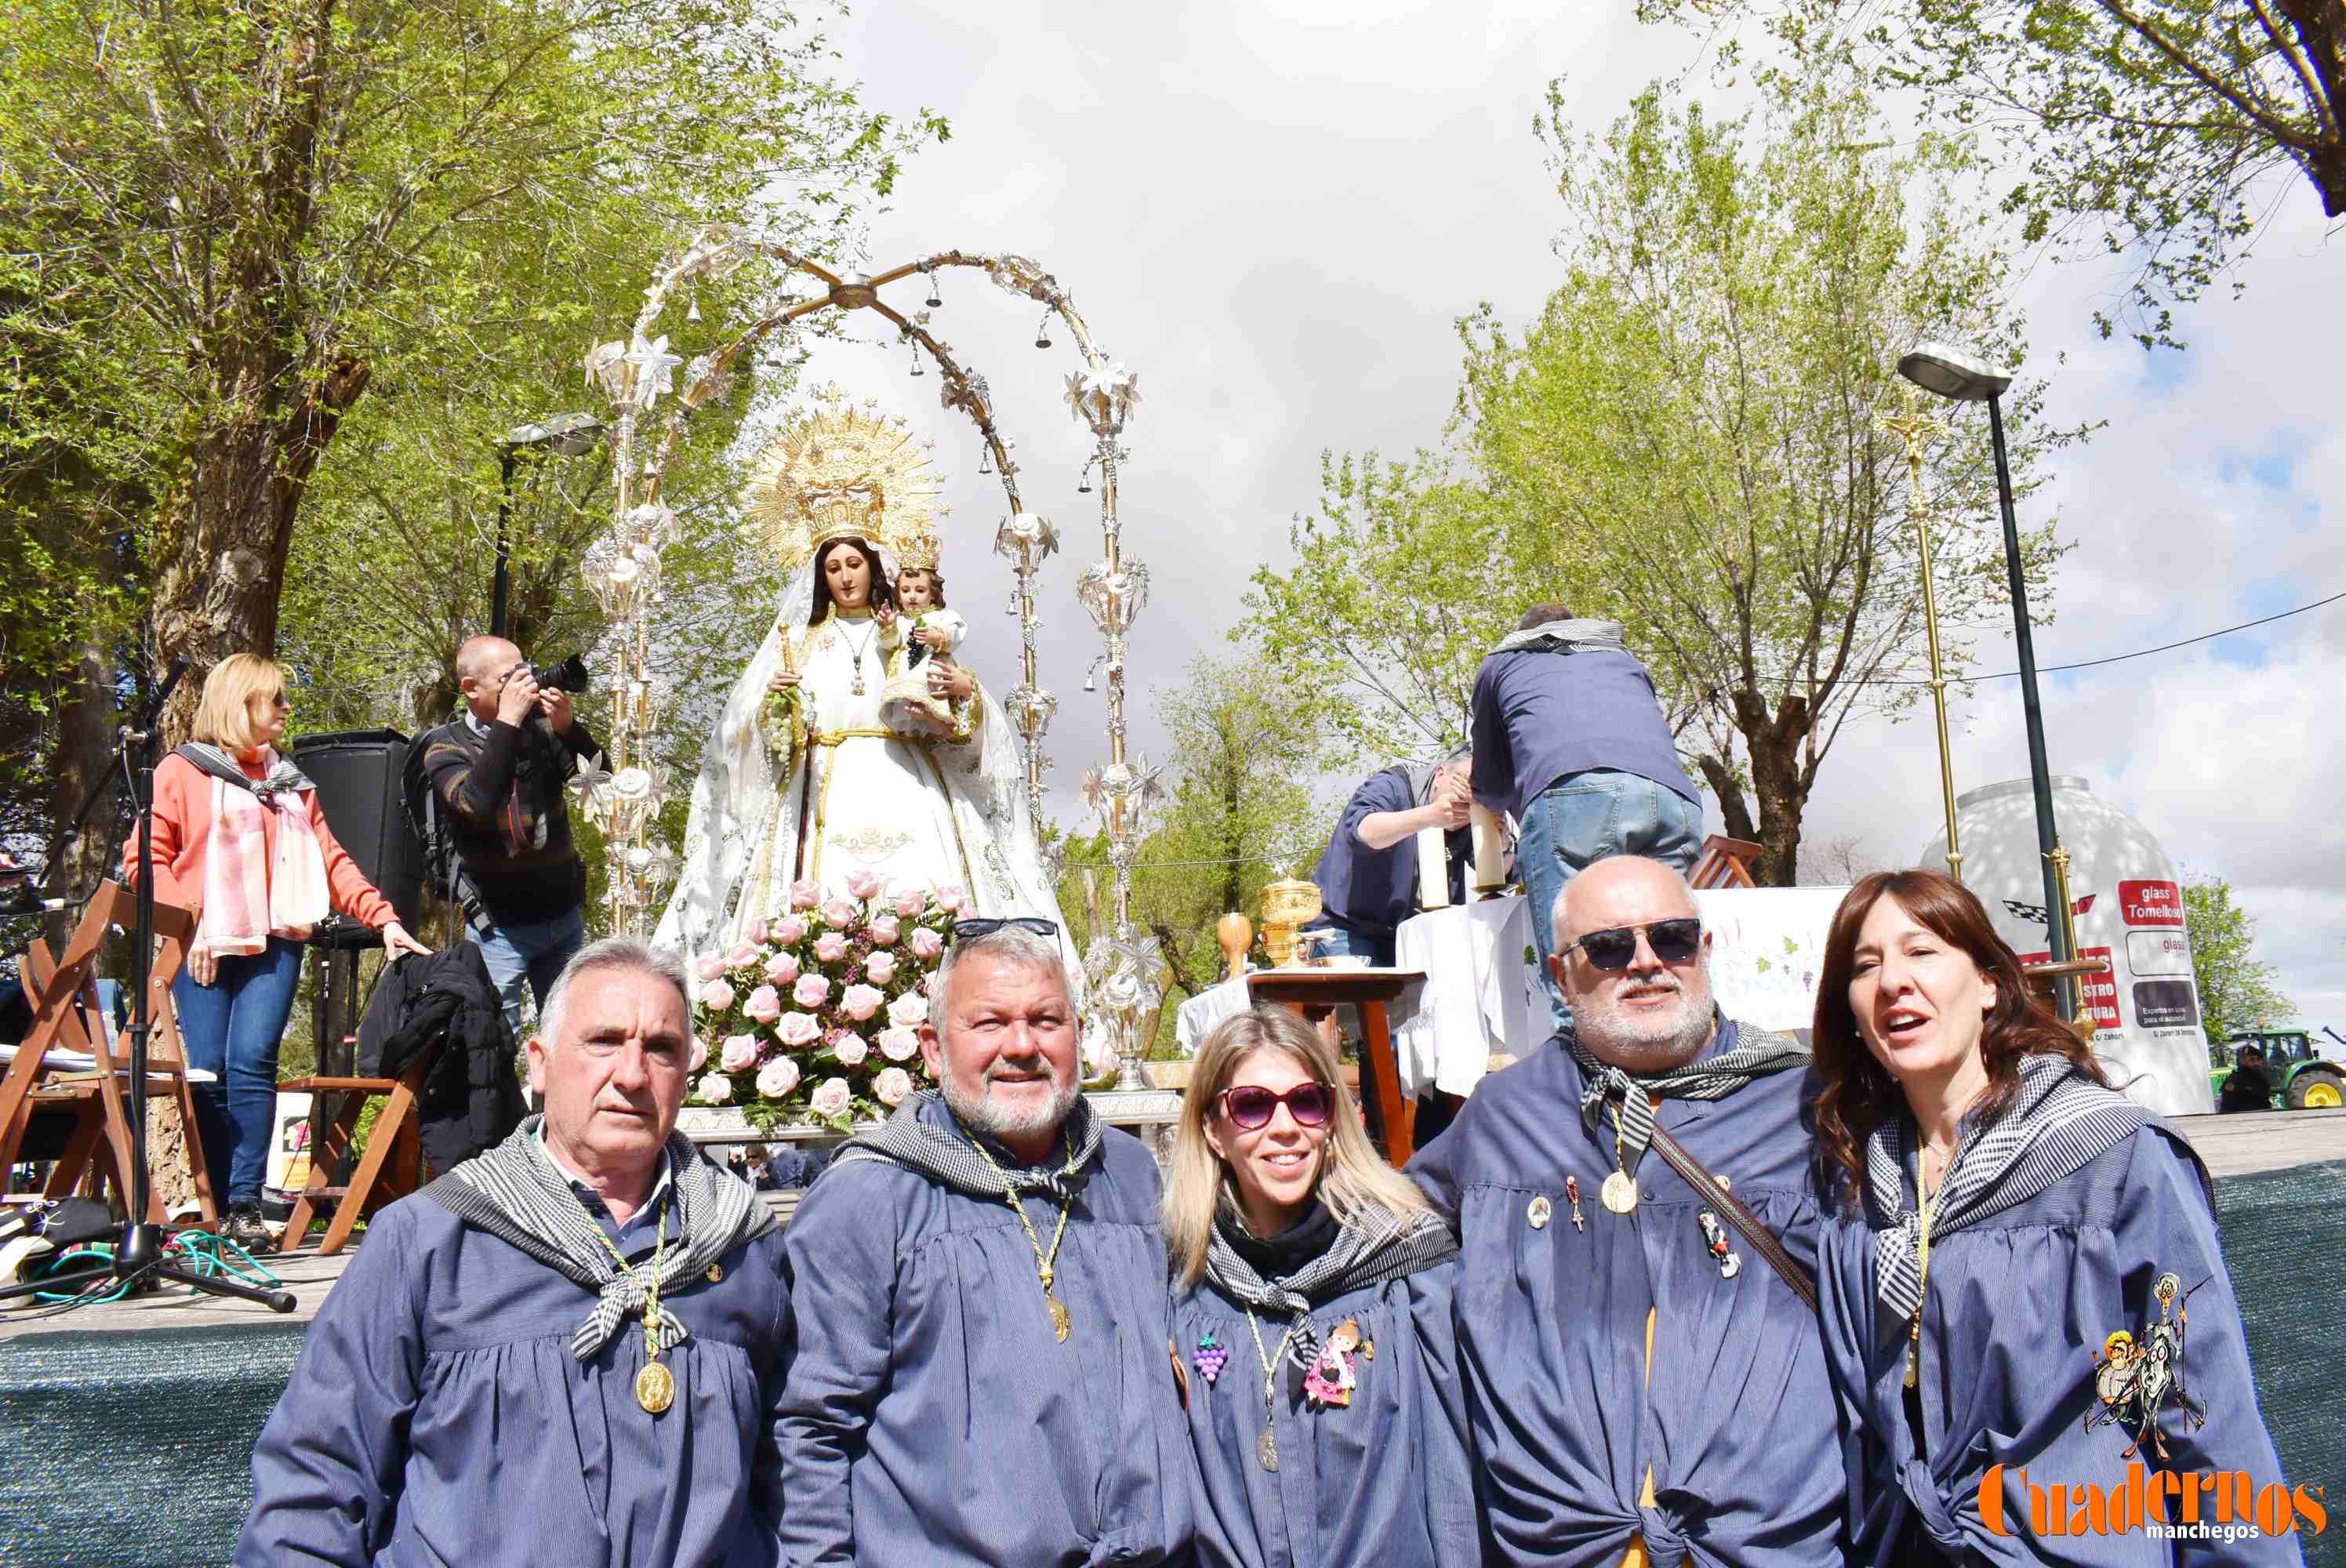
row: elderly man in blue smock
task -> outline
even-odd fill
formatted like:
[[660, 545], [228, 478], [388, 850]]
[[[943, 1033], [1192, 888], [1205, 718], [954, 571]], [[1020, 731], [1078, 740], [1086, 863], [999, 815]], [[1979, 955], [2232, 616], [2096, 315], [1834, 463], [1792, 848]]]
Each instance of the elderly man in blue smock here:
[[[1794, 1269], [1813, 1276], [1821, 1210], [1801, 1113], [1809, 1092], [1806, 1054], [1797, 1043], [1721, 1017], [1711, 999], [1708, 936], [1684, 880], [1661, 862], [1627, 856], [1599, 860], [1566, 884], [1554, 913], [1560, 952], [1551, 962], [1576, 1022], [1517, 1064], [1485, 1079], [1450, 1128], [1410, 1168], [1457, 1229], [1462, 1248], [1455, 1312], [1458, 1354], [1485, 1495], [1485, 1563], [1586, 1568], [1840, 1563], [1845, 1485], [1840, 1432], [1815, 1309], [1728, 1219], [1729, 1191], [1779, 1240]], [[1666, 1134], [1706, 1173], [1700, 1184], [1682, 1176], [1652, 1145]]]
[[255, 1501], [235, 1557], [238, 1564], [595, 1564], [729, 1567], [776, 1561], [780, 1488], [771, 1435], [782, 1382], [778, 1353], [786, 1309], [779, 1234], [753, 1189], [703, 1157], [674, 1128], [694, 1050], [682, 962], [621, 937], [581, 949], [553, 984], [527, 1059], [542, 1109], [504, 1143], [383, 1211], [308, 1333], [295, 1374], [254, 1450]]
[[1453, 1327], [1455, 1242], [1420, 1189], [1378, 1157], [1340, 1076], [1334, 1048], [1291, 1011], [1262, 1005], [1221, 1022], [1202, 1043], [1176, 1136], [1164, 1216], [1175, 1274], [1175, 1349], [1183, 1358], [1188, 1421], [1199, 1468], [1198, 1558], [1202, 1568], [1443, 1568], [1476, 1560], [1478, 1529]]
[[1192, 1473], [1169, 1353], [1165, 1253], [1158, 1221], [1158, 1177], [1152, 1156], [1130, 1135], [1105, 1126], [1077, 1089], [1078, 1032], [1054, 926], [1048, 921], [994, 918], [961, 921], [934, 981], [923, 1054], [941, 1088], [918, 1092], [880, 1129], [850, 1141], [808, 1192], [787, 1234], [793, 1345], [780, 1423], [786, 1559], [798, 1564], [1148, 1565], [1183, 1558], [1189, 1545]]
[[[1493, 814], [1510, 813], [1518, 826], [1517, 863], [1542, 954], [1552, 957], [1563, 951], [1552, 918], [1559, 891], [1572, 877], [1602, 858], [1626, 854], [1654, 858], [1688, 872], [1699, 854], [1703, 836], [1700, 795], [1683, 767], [1648, 670], [1627, 648], [1618, 622], [1574, 616], [1566, 605], [1535, 605], [1480, 667], [1471, 699], [1472, 783], [1475, 799]], [[1561, 984], [1544, 968], [1541, 978], [1559, 1025], [1568, 1017]]]

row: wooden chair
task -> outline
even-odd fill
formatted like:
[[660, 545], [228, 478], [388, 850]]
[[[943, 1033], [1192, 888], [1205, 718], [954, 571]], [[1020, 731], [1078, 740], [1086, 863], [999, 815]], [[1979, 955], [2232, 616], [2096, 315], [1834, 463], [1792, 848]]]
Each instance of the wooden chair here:
[[[280, 1090], [313, 1095], [332, 1094], [340, 1097], [334, 1116], [322, 1127], [312, 1114], [309, 1178], [296, 1203], [276, 1249], [280, 1252], [300, 1247], [318, 1210], [328, 1198], [338, 1200], [317, 1254], [321, 1257], [335, 1255], [345, 1246], [358, 1220], [397, 1197], [420, 1189], [423, 1176], [417, 1107], [422, 1085], [444, 1046], [434, 1045], [420, 1053], [396, 1078], [327, 1075], [286, 1081]], [[386, 1095], [387, 1103], [370, 1133], [367, 1146], [348, 1185], [335, 1185], [335, 1178], [355, 1139], [357, 1125], [368, 1103]]]
[[[61, 1196], [100, 1176], [100, 1164], [128, 1200], [134, 1154], [128, 1089], [128, 1026], [112, 1037], [96, 1006], [93, 965], [109, 928], [135, 921], [134, 894], [109, 880], [91, 901], [62, 958], [52, 960], [45, 944], [36, 942], [25, 956], [22, 972], [35, 1003], [35, 1023], [0, 1084], [0, 1169], [14, 1163], [34, 1111], [71, 1114], [76, 1125], [44, 1188], [47, 1196]], [[170, 988], [183, 967], [197, 925], [191, 911], [158, 902], [153, 913], [158, 949], [150, 968], [148, 1090], [178, 1108], [204, 1224], [215, 1223], [219, 1215], [203, 1156]], [[46, 1053], [56, 1049], [87, 1052], [95, 1060], [88, 1071], [63, 1070], [45, 1064]], [[165, 1221], [160, 1194], [150, 1186], [148, 1220]]]
[[1688, 881], [1694, 889], [1751, 888], [1757, 885], [1749, 869], [1764, 854], [1764, 845], [1716, 834], [1708, 836]]

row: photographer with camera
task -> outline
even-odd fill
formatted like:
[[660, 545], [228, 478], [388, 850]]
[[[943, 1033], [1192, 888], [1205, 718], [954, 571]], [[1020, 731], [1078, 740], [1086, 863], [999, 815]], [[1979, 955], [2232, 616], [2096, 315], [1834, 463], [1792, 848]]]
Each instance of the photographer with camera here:
[[455, 855], [454, 894], [464, 911], [469, 940], [479, 945], [516, 1039], [520, 1036], [523, 980], [542, 1009], [549, 986], [585, 941], [586, 866], [575, 844], [564, 795], [566, 783], [601, 766], [601, 748], [574, 713], [571, 697], [586, 684], [584, 664], [575, 657], [560, 667], [532, 670], [512, 641], [481, 635], [462, 645], [456, 665], [466, 711], [427, 734], [419, 746], [423, 774]]

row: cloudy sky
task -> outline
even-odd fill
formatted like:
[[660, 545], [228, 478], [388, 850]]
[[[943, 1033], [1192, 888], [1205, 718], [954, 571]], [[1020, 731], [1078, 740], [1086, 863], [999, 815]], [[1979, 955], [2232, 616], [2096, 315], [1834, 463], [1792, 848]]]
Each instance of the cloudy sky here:
[[[876, 265], [948, 247], [1030, 253], [1065, 283], [1100, 341], [1141, 378], [1124, 509], [1126, 552], [1148, 563], [1155, 585], [1131, 672], [1144, 744], [1157, 740], [1146, 693], [1174, 684], [1196, 651], [1225, 651], [1246, 575], [1284, 558], [1289, 519], [1313, 504], [1321, 449], [1408, 451], [1437, 440], [1457, 379], [1455, 319], [1485, 300], [1520, 322], [1555, 285], [1556, 206], [1530, 125], [1547, 80], [1563, 75], [1578, 125], [1601, 128], [1645, 82], [1690, 66], [1696, 40], [1635, 23], [1629, 0], [1569, 5], [1375, 0], [1123, 6], [872, 0], [834, 30], [845, 64], [877, 106], [949, 116], [953, 141], [919, 156], [870, 240]], [[2158, 356], [2095, 339], [2087, 313], [2115, 285], [2095, 267], [2036, 268], [2021, 290], [2055, 423], [2109, 422], [2089, 446], [2060, 458], [2055, 495], [2075, 548], [2060, 569], [2058, 622], [2037, 635], [2040, 664], [2082, 661], [2189, 636], [2346, 590], [2346, 565], [2324, 547], [2325, 494], [2346, 470], [2346, 412], [2322, 367], [2346, 355], [2346, 313], [2336, 307], [2341, 256], [2303, 188], [2288, 188], [2239, 301], [2211, 301], [2183, 319], [2189, 351]], [[2346, 830], [2337, 804], [2346, 750], [2336, 717], [2346, 603], [2209, 645], [2045, 682], [2051, 761], [2147, 825], [2187, 868], [2225, 874], [2263, 921], [2263, 944], [2309, 1021], [2346, 1023]], [[1103, 753], [1101, 697], [1078, 690], [1096, 642], [1071, 596], [1076, 574], [1099, 553], [1093, 497], [1075, 494], [1086, 443], [1056, 397], [1073, 350], [1034, 348], [1035, 311], [967, 275], [947, 280], [938, 330], [996, 389], [1031, 507], [1060, 521], [1068, 547], [1046, 577], [1046, 679], [1064, 698], [1053, 739], [1061, 816], [1075, 772]], [[1002, 501], [974, 472], [975, 446], [895, 348], [826, 348], [816, 373], [903, 410], [935, 438], [955, 506], [947, 562], [980, 671], [1007, 669], [1006, 569], [985, 551]], [[1806, 828], [1811, 842], [1853, 836], [1876, 862], [1911, 862], [1939, 820], [1933, 740], [1926, 719], [1847, 733], [1825, 765]], [[2026, 773], [2016, 683], [1985, 682], [1956, 715], [1959, 789]], [[2009, 642], [1983, 644], [1980, 668], [2010, 669]]]

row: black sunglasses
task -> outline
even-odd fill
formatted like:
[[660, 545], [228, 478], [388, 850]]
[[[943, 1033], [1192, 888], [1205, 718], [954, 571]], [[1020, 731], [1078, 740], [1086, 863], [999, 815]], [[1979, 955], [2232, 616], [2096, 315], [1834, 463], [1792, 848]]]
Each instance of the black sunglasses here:
[[1014, 928], [1045, 937], [1056, 937], [1060, 930], [1056, 923], [1038, 917], [983, 917], [956, 920], [952, 929], [952, 940], [956, 942], [976, 940], [997, 932], [1006, 928]]
[[1219, 1095], [1224, 1115], [1241, 1130], [1257, 1130], [1270, 1124], [1280, 1104], [1286, 1105], [1297, 1125], [1314, 1127], [1327, 1123], [1332, 1108], [1332, 1095], [1328, 1086], [1315, 1081], [1299, 1084], [1280, 1095], [1259, 1085], [1244, 1085], [1225, 1090]]
[[1679, 965], [1692, 961], [1699, 948], [1702, 928], [1698, 918], [1680, 917], [1652, 922], [1591, 932], [1562, 949], [1563, 953], [1579, 947], [1594, 968], [1606, 972], [1623, 970], [1634, 961], [1641, 931], [1656, 957], [1667, 965]]

